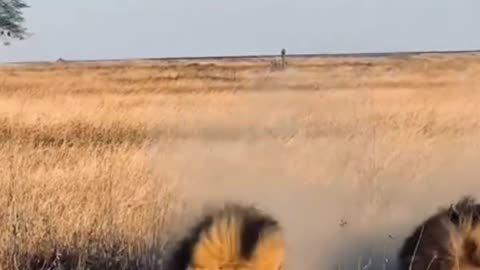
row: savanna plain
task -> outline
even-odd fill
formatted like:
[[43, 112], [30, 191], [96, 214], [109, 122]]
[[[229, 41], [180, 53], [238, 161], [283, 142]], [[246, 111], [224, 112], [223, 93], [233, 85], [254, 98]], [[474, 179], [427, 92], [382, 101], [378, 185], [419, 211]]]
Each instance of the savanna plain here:
[[282, 223], [289, 245], [287, 269], [394, 269], [396, 252], [404, 237], [427, 215], [465, 194], [480, 195], [480, 106], [480, 56], [473, 54], [430, 55], [366, 58], [287, 58], [288, 64], [284, 70], [272, 69], [271, 59], [253, 59], [185, 61], [148, 61], [6, 65], [0, 68], [0, 269], [159, 269], [169, 248], [205, 206], [229, 200], [255, 205], [274, 215]]

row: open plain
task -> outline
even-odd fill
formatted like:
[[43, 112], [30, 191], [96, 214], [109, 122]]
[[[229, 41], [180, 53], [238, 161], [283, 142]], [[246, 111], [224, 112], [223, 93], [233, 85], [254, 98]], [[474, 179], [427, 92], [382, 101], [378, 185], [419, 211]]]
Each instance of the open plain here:
[[34, 64], [0, 67], [0, 269], [42, 269], [41, 265], [60, 265], [69, 269], [157, 269], [170, 242], [193, 213], [206, 203], [228, 199], [255, 204], [271, 212], [282, 222], [289, 240], [289, 269], [393, 269], [398, 245], [420, 220], [442, 205], [447, 205], [465, 194], [480, 195], [480, 75], [480, 54], [431, 55], [366, 58], [287, 58], [288, 66], [283, 70], [272, 69], [271, 60], [255, 59], [185, 61], [138, 61], [111, 63], [68, 63]]

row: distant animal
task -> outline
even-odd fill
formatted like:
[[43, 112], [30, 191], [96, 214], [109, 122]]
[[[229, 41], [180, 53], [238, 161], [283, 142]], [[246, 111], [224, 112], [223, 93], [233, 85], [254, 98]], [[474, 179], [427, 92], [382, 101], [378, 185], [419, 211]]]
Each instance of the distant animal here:
[[458, 201], [447, 208], [442, 208], [436, 213], [425, 220], [422, 224], [418, 225], [410, 236], [406, 238], [398, 254], [399, 264], [399, 270], [480, 270], [480, 206], [471, 195], [464, 196]]
[[286, 261], [286, 252], [285, 241], [282, 229], [278, 221], [268, 214], [254, 207], [232, 202], [228, 202], [221, 207], [214, 208], [203, 216], [176, 245], [170, 255], [167, 264], [166, 270], [282, 270]]

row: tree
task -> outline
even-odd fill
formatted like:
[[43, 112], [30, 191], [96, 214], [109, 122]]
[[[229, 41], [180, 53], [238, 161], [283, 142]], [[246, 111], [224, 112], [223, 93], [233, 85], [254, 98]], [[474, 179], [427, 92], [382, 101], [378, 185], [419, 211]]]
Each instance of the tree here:
[[31, 34], [26, 31], [28, 30], [23, 26], [25, 20], [23, 14], [23, 9], [30, 7], [22, 0], [0, 0], [0, 35], [3, 38], [11, 38], [18, 39], [22, 40], [26, 38]]

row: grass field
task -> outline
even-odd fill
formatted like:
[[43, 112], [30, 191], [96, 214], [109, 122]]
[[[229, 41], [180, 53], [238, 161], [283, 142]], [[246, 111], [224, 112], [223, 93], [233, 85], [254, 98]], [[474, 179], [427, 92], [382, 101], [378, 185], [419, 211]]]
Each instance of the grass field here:
[[291, 60], [287, 69], [273, 72], [268, 61], [257, 60], [152, 62], [31, 65], [0, 68], [0, 269], [41, 269], [40, 264], [60, 263], [67, 269], [156, 269], [171, 239], [188, 219], [190, 211], [195, 211], [205, 203], [228, 199], [257, 204], [277, 216], [284, 226], [290, 245], [289, 269], [359, 269], [373, 259], [371, 268], [393, 267], [396, 248], [415, 223], [441, 205], [447, 205], [464, 193], [480, 195], [480, 185], [477, 161], [480, 157], [480, 94], [479, 89], [480, 55], [446, 55], [382, 58], [312, 58]]

